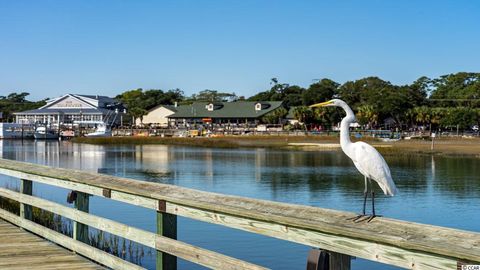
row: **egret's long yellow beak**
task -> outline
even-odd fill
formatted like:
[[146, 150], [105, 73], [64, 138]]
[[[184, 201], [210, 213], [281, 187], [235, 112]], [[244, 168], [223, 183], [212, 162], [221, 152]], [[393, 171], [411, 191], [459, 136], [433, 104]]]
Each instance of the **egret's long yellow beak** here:
[[333, 100], [330, 100], [330, 101], [314, 104], [309, 106], [310, 108], [321, 107], [327, 106], [333, 103]]

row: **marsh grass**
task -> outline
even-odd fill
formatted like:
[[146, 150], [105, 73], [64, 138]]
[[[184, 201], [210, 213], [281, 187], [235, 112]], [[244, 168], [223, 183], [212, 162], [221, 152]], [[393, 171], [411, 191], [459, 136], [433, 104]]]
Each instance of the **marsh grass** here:
[[[221, 148], [258, 147], [271, 148], [284, 147], [288, 147], [288, 143], [297, 142], [333, 143], [339, 140], [338, 135], [324, 136], [311, 135], [307, 136], [287, 136], [283, 135], [279, 136], [275, 135], [248, 135], [244, 136], [235, 136], [213, 137], [208, 138], [206, 137], [148, 137], [106, 137], [102, 138], [88, 137], [78, 137], [73, 139], [72, 141], [78, 143], [83, 143], [103, 145], [144, 145], [149, 144], [172, 145], [199, 147]], [[362, 141], [377, 141], [377, 139], [365, 137]]]
[[239, 143], [229, 139], [213, 138], [172, 138], [150, 137], [118, 137], [98, 138], [94, 138], [80, 137], [72, 140], [73, 142], [106, 145], [136, 145], [149, 144], [172, 145], [182, 145], [186, 146], [207, 147], [230, 148], [240, 147], [241, 145]]
[[[73, 142], [104, 145], [145, 145], [149, 144], [176, 145], [194, 147], [221, 148], [265, 148], [280, 149], [294, 151], [325, 151], [322, 147], [302, 146], [293, 146], [288, 143], [321, 143], [319, 144], [339, 143], [338, 133], [331, 135], [286, 136], [266, 135], [260, 135], [230, 136], [210, 138], [200, 137], [195, 138], [161, 137], [119, 137], [97, 138], [75, 138]], [[358, 139], [352, 136], [352, 141], [364, 141], [371, 144], [385, 146], [387, 147], [376, 147], [382, 155], [400, 155], [404, 156], [419, 155], [432, 155], [456, 157], [480, 157], [480, 138], [440, 137], [435, 139], [435, 146], [433, 152], [430, 148], [431, 142], [429, 139], [419, 140], [403, 140], [396, 142], [383, 142], [375, 138], [364, 136]], [[328, 149], [329, 152], [336, 149]]]
[[90, 229], [89, 236], [89, 244], [99, 249], [116, 256], [133, 263], [140, 265], [142, 265], [143, 259], [147, 256], [151, 257], [154, 254], [151, 249], [148, 248], [146, 253], [144, 246], [132, 241], [98, 230]]

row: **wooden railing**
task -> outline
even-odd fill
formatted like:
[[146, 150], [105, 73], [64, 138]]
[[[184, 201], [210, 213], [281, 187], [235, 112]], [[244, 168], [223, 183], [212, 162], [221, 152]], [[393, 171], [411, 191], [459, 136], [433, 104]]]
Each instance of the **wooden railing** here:
[[[0, 217], [108, 267], [116, 269], [144, 269], [133, 264], [88, 245], [85, 243], [89, 226], [136, 242], [157, 250], [157, 269], [176, 269], [176, 257], [181, 258], [213, 269], [265, 269], [265, 268], [176, 240], [176, 215], [281, 239], [323, 249], [330, 253], [330, 269], [348, 269], [351, 256], [411, 269], [457, 269], [458, 265], [470, 263], [480, 265], [480, 233], [470, 232], [453, 229], [383, 218], [377, 218], [369, 223], [354, 223], [347, 219], [353, 217], [353, 213], [225, 195], [199, 191], [170, 185], [145, 182], [75, 170], [56, 168], [22, 162], [0, 159], [0, 174], [14, 177], [22, 180], [20, 193], [0, 187], [0, 196], [21, 202], [20, 216], [0, 209]], [[88, 213], [88, 194], [103, 197], [155, 210], [157, 211], [157, 233], [149, 232]], [[75, 222], [73, 239], [41, 226], [31, 221], [31, 205], [71, 219]], [[32, 196], [32, 181], [77, 191], [76, 210], [44, 199]]]

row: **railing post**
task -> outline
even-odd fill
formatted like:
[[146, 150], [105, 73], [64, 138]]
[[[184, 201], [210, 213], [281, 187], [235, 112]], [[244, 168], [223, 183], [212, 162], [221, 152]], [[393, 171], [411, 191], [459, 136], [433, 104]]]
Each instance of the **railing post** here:
[[[84, 224], [74, 221], [73, 222], [73, 239], [86, 243], [88, 243], [88, 226]], [[75, 208], [78, 210], [89, 213], [89, 195], [85, 193], [76, 191]]]
[[306, 270], [351, 270], [351, 256], [339, 253], [324, 250], [316, 249], [311, 249], [308, 255]]
[[329, 263], [330, 269], [328, 270], [350, 270], [351, 268], [351, 256], [339, 253], [333, 252], [329, 252], [329, 258], [330, 256]]
[[[157, 212], [157, 234], [174, 239], [177, 239], [177, 216], [165, 212], [166, 202], [164, 201], [159, 201], [159, 209]], [[163, 252], [157, 251], [156, 258], [156, 270], [177, 270], [177, 258], [174, 256]]]
[[[20, 217], [30, 220], [32, 220], [32, 206], [21, 203], [20, 204]], [[20, 192], [27, 195], [32, 195], [32, 181], [29, 180], [21, 179]]]

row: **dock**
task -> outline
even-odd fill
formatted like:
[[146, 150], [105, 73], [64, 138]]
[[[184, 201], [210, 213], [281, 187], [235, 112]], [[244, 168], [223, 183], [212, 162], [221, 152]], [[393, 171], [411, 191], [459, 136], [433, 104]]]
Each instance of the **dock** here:
[[[177, 240], [177, 216], [183, 217], [306, 245], [312, 247], [313, 253], [324, 252], [329, 268], [322, 268], [318, 265], [308, 269], [349, 270], [351, 259], [355, 257], [409, 269], [456, 269], [469, 264], [480, 264], [480, 233], [379, 217], [370, 222], [355, 223], [348, 219], [354, 217], [354, 213], [301, 205], [282, 203], [201, 191], [165, 184], [153, 183], [82, 171], [58, 168], [4, 159], [0, 159], [0, 174], [16, 178], [20, 183], [20, 191], [0, 187], [0, 196], [20, 203], [20, 215], [0, 208], [0, 218], [102, 265], [114, 269], [145, 269], [140, 266], [86, 244], [89, 228], [94, 228], [141, 244], [156, 250], [156, 269], [177, 270], [177, 257], [213, 269], [232, 270], [268, 268], [208, 250]], [[156, 210], [157, 232], [147, 231], [101, 217], [89, 213], [89, 196], [96, 196]], [[32, 222], [32, 206], [57, 214], [73, 221], [73, 236], [69, 237]], [[75, 208], [68, 207], [32, 195], [34, 188], [33, 183], [40, 183], [72, 190], [76, 193]], [[7, 242], [0, 237], [0, 246]], [[299, 265], [299, 270], [306, 265]]]
[[8, 270], [25, 269], [29, 269], [33, 267], [39, 270], [62, 269], [69, 269], [101, 270], [107, 269], [85, 258], [75, 254], [70, 251], [40, 237], [35, 235], [1, 219], [0, 220], [0, 269]]

